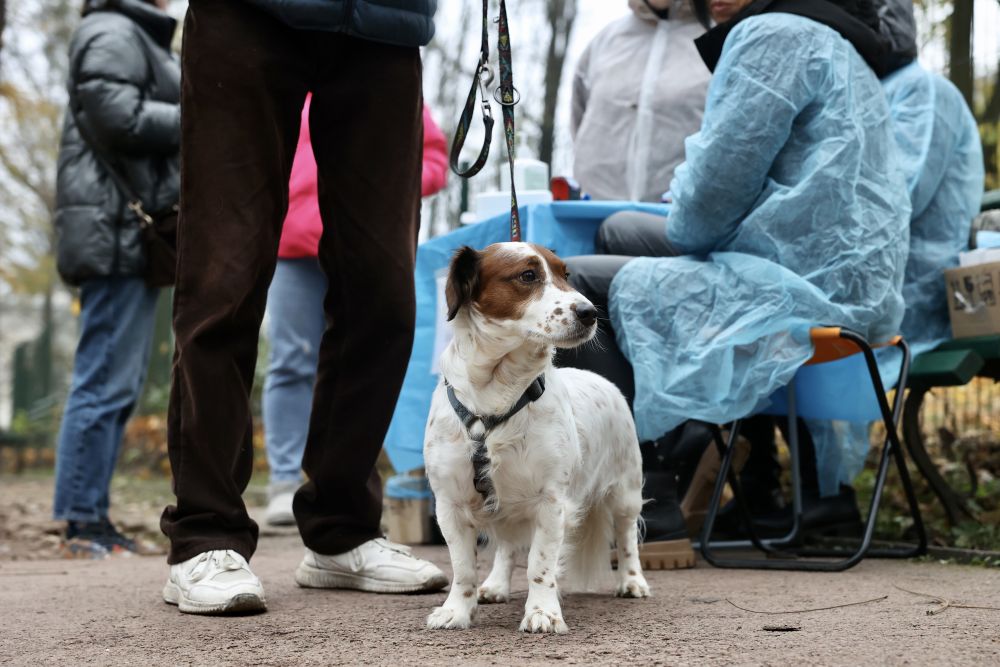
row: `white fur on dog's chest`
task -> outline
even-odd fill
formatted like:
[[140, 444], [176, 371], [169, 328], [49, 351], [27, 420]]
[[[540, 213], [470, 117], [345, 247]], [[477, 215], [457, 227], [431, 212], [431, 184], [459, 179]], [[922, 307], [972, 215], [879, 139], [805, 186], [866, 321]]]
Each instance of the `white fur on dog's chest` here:
[[557, 407], [556, 397], [551, 387], [542, 398], [526, 407], [487, 436], [487, 452], [490, 462], [488, 473], [494, 489], [495, 510], [488, 510], [474, 487], [472, 456], [478, 444], [468, 437], [447, 401], [435, 394], [428, 442], [449, 443], [442, 446], [435, 443], [426, 453], [428, 473], [448, 496], [468, 498], [478, 524], [516, 518], [524, 519], [538, 503], [565, 498], [574, 472], [579, 466], [579, 447], [574, 428]]

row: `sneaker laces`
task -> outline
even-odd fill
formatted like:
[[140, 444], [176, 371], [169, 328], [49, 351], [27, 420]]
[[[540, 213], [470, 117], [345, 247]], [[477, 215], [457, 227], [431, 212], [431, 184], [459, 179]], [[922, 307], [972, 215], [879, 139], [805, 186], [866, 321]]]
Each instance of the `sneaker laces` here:
[[188, 576], [195, 581], [201, 580], [212, 570], [232, 571], [242, 569], [247, 566], [246, 561], [237, 553], [231, 550], [215, 550], [202, 553], [188, 571]]
[[393, 542], [387, 538], [383, 537], [373, 539], [373, 542], [382, 548], [408, 556], [412, 556], [412, 549], [408, 546]]

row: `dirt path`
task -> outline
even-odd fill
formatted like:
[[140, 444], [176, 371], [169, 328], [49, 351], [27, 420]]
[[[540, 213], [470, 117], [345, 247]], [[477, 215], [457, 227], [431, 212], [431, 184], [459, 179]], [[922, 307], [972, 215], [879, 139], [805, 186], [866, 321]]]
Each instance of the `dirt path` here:
[[[648, 573], [655, 597], [641, 602], [594, 595], [569, 595], [562, 607], [571, 632], [561, 636], [527, 636], [517, 632], [527, 591], [523, 567], [516, 570], [512, 603], [481, 607], [474, 630], [430, 632], [423, 627], [426, 615], [445, 595], [389, 596], [298, 589], [291, 576], [302, 552], [295, 530], [264, 531], [253, 565], [265, 585], [270, 610], [266, 614], [239, 618], [211, 618], [183, 615], [158, 597], [167, 572], [163, 557], [112, 558], [98, 561], [55, 559], [58, 525], [48, 520], [51, 479], [0, 480], [0, 536], [0, 664], [195, 665], [440, 665], [605, 664], [630, 665], [1000, 665], [1000, 611], [953, 608], [929, 617], [930, 601], [897, 590], [894, 585], [973, 605], [1000, 607], [1000, 570], [939, 564], [870, 560], [843, 574], [772, 573], [713, 569], [703, 564], [690, 571]], [[167, 485], [122, 482], [115, 490], [116, 517], [152, 535]], [[883, 597], [884, 601], [820, 612], [764, 615], [741, 611], [725, 600], [756, 610], [808, 609]], [[449, 569], [444, 548], [421, 548], [416, 551]], [[480, 576], [488, 572], [485, 554], [480, 562]], [[775, 626], [794, 629], [787, 631], [766, 630]]]
[[[288, 665], [319, 664], [675, 664], [984, 665], [1000, 663], [1000, 612], [954, 608], [930, 617], [926, 600], [897, 591], [892, 584], [973, 604], [1000, 606], [1000, 571], [938, 564], [868, 561], [849, 573], [834, 575], [721, 571], [702, 565], [691, 571], [650, 574], [655, 597], [642, 602], [591, 595], [566, 597], [563, 611], [572, 631], [564, 636], [526, 636], [516, 632], [525, 595], [524, 570], [515, 573], [515, 599], [511, 604], [481, 607], [474, 630], [429, 632], [422, 627], [428, 610], [443, 599], [443, 594], [401, 597], [297, 589], [290, 576], [301, 552], [296, 535], [265, 536], [253, 562], [267, 589], [269, 613], [241, 618], [210, 618], [182, 615], [158, 598], [167, 568], [160, 558], [122, 558], [99, 561], [41, 561], [0, 563], [0, 663], [23, 665], [52, 664]], [[883, 602], [809, 614], [759, 615], [738, 610], [725, 601], [727, 597], [742, 606], [762, 610], [805, 609], [873, 598], [888, 595]], [[443, 548], [417, 550], [444, 566], [448, 560]], [[765, 626], [787, 626], [798, 630], [779, 632], [765, 630]]]

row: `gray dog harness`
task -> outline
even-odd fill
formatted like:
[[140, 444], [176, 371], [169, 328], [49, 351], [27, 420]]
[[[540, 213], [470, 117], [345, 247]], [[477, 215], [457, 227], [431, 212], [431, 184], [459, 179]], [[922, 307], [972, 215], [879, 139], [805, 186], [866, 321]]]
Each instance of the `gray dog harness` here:
[[[490, 461], [487, 452], [486, 439], [490, 432], [507, 421], [531, 402], [538, 400], [543, 395], [545, 388], [545, 381], [543, 373], [532, 382], [512, 408], [505, 415], [482, 416], [474, 414], [463, 404], [458, 399], [452, 386], [445, 380], [449, 400], [454, 411], [462, 423], [468, 437], [477, 444], [472, 456], [475, 489], [486, 499], [493, 493], [493, 486], [487, 472]], [[482, 425], [482, 435], [473, 435], [473, 429], [477, 422]]]

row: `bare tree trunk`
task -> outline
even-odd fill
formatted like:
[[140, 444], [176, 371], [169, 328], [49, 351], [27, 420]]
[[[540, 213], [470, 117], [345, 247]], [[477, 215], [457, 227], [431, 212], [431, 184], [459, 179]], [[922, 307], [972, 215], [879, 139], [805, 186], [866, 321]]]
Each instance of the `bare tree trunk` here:
[[[451, 148], [450, 143], [471, 81], [470, 77], [474, 71], [475, 60], [463, 61], [467, 39], [471, 33], [475, 37], [478, 33], [465, 27], [477, 25], [473, 20], [473, 3], [464, 2], [458, 22], [463, 27], [458, 36], [457, 43], [451, 44], [435, 39], [427, 48], [427, 58], [436, 57], [439, 62], [439, 81], [438, 79], [435, 113], [445, 134], [449, 139], [449, 152]], [[432, 235], [442, 215], [448, 230], [458, 226], [463, 203], [452, 187], [440, 194], [434, 206], [431, 222]], [[457, 180], [457, 176], [451, 175], [452, 179]]]
[[973, 74], [972, 30], [974, 14], [974, 0], [954, 0], [953, 11], [950, 18], [948, 36], [949, 34], [949, 77], [958, 88], [971, 108], [973, 104], [973, 91], [974, 85]]
[[0, 56], [2, 56], [3, 42], [3, 33], [5, 29], [6, 25], [6, 0], [0, 0]]
[[539, 150], [539, 159], [548, 164], [552, 164], [556, 135], [555, 118], [559, 92], [567, 52], [577, 12], [577, 0], [547, 0], [547, 19], [550, 29], [550, 37], [545, 64], [544, 89], [544, 99]]
[[1000, 61], [998, 61], [996, 74], [995, 74], [993, 86], [990, 98], [986, 105], [981, 121], [988, 123], [995, 123], [1000, 122]]

